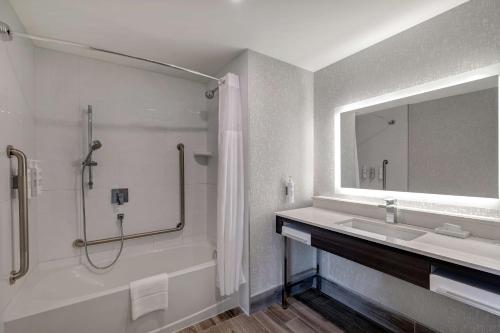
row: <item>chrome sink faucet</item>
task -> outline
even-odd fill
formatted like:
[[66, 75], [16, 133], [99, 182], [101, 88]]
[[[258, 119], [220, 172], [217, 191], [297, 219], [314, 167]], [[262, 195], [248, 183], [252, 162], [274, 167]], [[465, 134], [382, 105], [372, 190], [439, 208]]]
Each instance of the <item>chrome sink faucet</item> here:
[[386, 210], [386, 222], [392, 224], [396, 224], [398, 221], [397, 217], [398, 213], [397, 203], [397, 199], [391, 199], [393, 198], [389, 199], [385, 199], [385, 205], [378, 205], [378, 207], [387, 209]]

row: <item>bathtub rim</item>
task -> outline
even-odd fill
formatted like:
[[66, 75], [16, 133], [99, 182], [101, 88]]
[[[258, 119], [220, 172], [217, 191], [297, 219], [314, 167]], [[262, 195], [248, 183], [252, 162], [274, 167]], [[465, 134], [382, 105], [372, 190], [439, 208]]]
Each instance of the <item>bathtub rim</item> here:
[[[88, 268], [86, 264], [81, 263], [77, 265], [64, 265], [60, 266], [56, 265], [53, 268], [45, 267], [41, 269], [37, 267], [31, 276], [26, 279], [20, 289], [12, 299], [3, 311], [1, 321], [5, 323], [16, 320], [54, 310], [89, 300], [106, 296], [111, 294], [129, 290], [130, 286], [130, 282], [118, 286], [84, 295], [60, 300], [48, 303], [43, 309], [36, 308], [30, 310], [29, 308], [25, 311], [14, 311], [17, 307], [13, 309], [16, 301], [23, 291], [26, 292], [27, 287], [33, 288], [35, 282], [34, 280], [39, 274], [48, 275], [59, 270], [72, 269], [82, 266]], [[216, 259], [209, 259], [207, 261], [168, 273], [170, 279], [178, 277], [182, 275], [209, 268], [217, 265]], [[195, 244], [179, 244], [179, 245], [161, 249], [156, 249], [140, 253], [135, 253], [131, 254], [126, 258], [140, 257], [184, 247], [188, 247], [191, 245], [200, 245], [200, 243]], [[209, 241], [202, 244], [210, 247], [210, 249], [215, 250], [215, 248]]]

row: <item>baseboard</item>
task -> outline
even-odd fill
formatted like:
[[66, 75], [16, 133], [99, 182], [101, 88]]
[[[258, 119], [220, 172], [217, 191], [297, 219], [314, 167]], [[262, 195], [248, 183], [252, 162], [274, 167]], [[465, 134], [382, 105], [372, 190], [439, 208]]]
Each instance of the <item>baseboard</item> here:
[[[250, 303], [250, 310], [251, 314], [259, 311], [264, 309], [273, 304], [281, 303], [282, 285], [277, 286], [272, 288], [258, 294], [251, 296]], [[310, 269], [305, 271], [295, 274], [289, 279], [288, 290], [288, 294], [291, 296], [298, 293], [302, 292], [311, 288], [315, 285], [316, 269]]]

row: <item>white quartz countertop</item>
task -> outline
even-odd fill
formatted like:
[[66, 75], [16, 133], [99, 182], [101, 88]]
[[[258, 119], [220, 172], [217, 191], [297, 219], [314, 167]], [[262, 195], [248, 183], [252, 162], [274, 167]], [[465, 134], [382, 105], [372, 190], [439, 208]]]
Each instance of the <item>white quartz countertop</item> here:
[[400, 229], [405, 229], [423, 231], [424, 235], [412, 240], [407, 241], [344, 226], [340, 223], [356, 218], [377, 223], [385, 224], [385, 221], [313, 207], [276, 212], [276, 215], [321, 228], [352, 236], [415, 253], [468, 267], [500, 276], [500, 242], [492, 240], [474, 237], [462, 239], [437, 234], [433, 230], [400, 223], [394, 226]]

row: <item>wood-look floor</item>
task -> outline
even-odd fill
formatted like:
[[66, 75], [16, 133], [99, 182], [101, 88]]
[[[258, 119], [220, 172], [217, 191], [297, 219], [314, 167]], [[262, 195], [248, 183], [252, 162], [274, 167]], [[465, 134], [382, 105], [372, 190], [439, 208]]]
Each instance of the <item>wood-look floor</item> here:
[[[339, 325], [328, 319], [300, 301], [296, 298], [289, 298], [290, 305], [287, 310], [283, 310], [280, 305], [275, 304], [264, 310], [248, 316], [238, 310], [232, 310], [187, 328], [178, 332], [182, 333], [275, 333], [329, 333], [374, 332], [387, 332], [358, 316], [354, 316], [348, 311], [340, 311]], [[328, 303], [330, 299], [317, 295], [314, 299], [315, 304], [324, 304], [330, 311], [337, 312], [340, 310], [332, 308]]]

